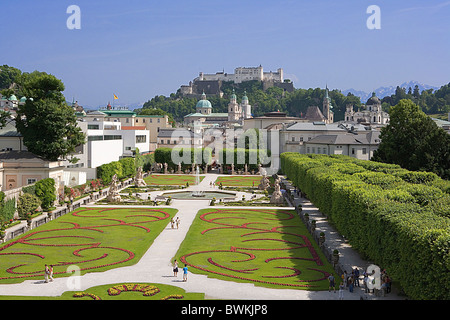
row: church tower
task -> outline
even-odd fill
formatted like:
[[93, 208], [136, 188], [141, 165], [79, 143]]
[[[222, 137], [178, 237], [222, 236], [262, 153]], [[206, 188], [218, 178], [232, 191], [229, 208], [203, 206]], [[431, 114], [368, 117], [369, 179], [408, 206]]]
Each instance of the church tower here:
[[249, 103], [249, 101], [245, 91], [244, 90], [244, 95], [242, 99], [241, 105], [243, 118], [244, 119], [252, 118], [251, 107], [251, 106]]
[[326, 119], [325, 122], [328, 123], [333, 123], [334, 121], [334, 113], [330, 110], [333, 108], [331, 104], [331, 98], [329, 97], [327, 85], [326, 87], [325, 96], [323, 100], [323, 115], [324, 115]]
[[230, 98], [230, 101], [228, 105], [228, 121], [237, 121], [241, 118], [242, 112], [241, 107], [237, 102], [237, 98], [234, 90], [233, 88], [233, 92]]

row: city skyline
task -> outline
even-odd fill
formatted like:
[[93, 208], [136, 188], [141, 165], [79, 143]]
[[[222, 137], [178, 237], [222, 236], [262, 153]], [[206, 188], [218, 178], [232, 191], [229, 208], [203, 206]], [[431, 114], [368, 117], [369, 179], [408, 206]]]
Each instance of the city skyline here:
[[[438, 87], [449, 82], [448, 54], [450, 47], [450, 23], [447, 18], [450, 12], [450, 1], [379, 1], [375, 2], [363, 1], [238, 1], [172, 1], [168, 2], [144, 1], [130, 1], [126, 3], [115, 1], [78, 1], [74, 2], [45, 0], [37, 2], [26, 0], [18, 2], [7, 0], [0, 3], [0, 9], [6, 14], [3, 25], [4, 34], [1, 64], [6, 64], [20, 69], [24, 72], [41, 71], [53, 74], [64, 82], [66, 88], [64, 94], [69, 102], [73, 98], [81, 104], [96, 107], [113, 101], [113, 93], [118, 96], [117, 104], [144, 102], [157, 95], [168, 95], [197, 76], [199, 72], [212, 73], [224, 70], [231, 73], [239, 66], [263, 66], [265, 71], [274, 71], [283, 67], [285, 77], [293, 81], [296, 88], [323, 87], [371, 91], [381, 86], [395, 86], [411, 80]], [[369, 30], [365, 22], [372, 15], [365, 12], [370, 5], [378, 5], [381, 13], [381, 29]], [[70, 15], [66, 11], [71, 4], [80, 7], [81, 30], [69, 30], [66, 23]]]

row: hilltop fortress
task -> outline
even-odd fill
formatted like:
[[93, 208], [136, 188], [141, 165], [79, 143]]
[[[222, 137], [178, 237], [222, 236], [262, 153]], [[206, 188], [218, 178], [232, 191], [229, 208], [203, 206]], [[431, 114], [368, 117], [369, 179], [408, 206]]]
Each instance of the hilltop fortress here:
[[222, 82], [233, 82], [237, 84], [248, 81], [261, 81], [263, 84], [263, 89], [265, 90], [270, 87], [276, 86], [282, 88], [286, 91], [291, 92], [294, 90], [293, 83], [289, 80], [283, 80], [283, 69], [280, 68], [275, 72], [270, 71], [265, 73], [261, 65], [258, 67], [236, 67], [233, 74], [225, 73], [224, 71], [213, 74], [207, 74], [200, 72], [198, 77], [190, 81], [188, 85], [182, 85], [178, 91], [184, 96], [199, 96], [203, 93], [208, 94], [218, 94], [222, 96], [221, 85], [222, 87]]

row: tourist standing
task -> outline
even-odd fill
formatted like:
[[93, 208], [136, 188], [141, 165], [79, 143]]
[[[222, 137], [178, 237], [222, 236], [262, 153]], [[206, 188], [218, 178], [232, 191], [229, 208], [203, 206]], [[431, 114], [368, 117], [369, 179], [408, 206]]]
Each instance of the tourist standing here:
[[49, 271], [49, 275], [50, 281], [51, 283], [54, 279], [53, 278], [53, 265], [50, 265]]
[[355, 267], [354, 275], [355, 277], [355, 286], [360, 287], [359, 279], [360, 275], [360, 273], [358, 267]]
[[171, 221], [171, 228], [174, 229], [174, 221], [172, 216], [170, 223]]
[[336, 289], [335, 286], [335, 279], [333, 275], [331, 273], [329, 277], [328, 276], [329, 284], [329, 293], [332, 287], [334, 291], [334, 293], [336, 292], [335, 289]]
[[344, 291], [345, 287], [343, 282], [341, 282], [339, 286], [339, 300], [343, 300]]
[[179, 217], [177, 217], [175, 223], [176, 223], [176, 227], [178, 230], [180, 222], [180, 221]]
[[185, 282], [187, 281], [188, 269], [187, 264], [185, 264], [185, 267], [183, 269], [183, 281]]
[[49, 269], [47, 265], [48, 264], [45, 264], [44, 275], [44, 279], [45, 283], [48, 283]]
[[174, 260], [173, 269], [174, 277], [177, 277], [178, 269], [178, 263], [176, 259]]

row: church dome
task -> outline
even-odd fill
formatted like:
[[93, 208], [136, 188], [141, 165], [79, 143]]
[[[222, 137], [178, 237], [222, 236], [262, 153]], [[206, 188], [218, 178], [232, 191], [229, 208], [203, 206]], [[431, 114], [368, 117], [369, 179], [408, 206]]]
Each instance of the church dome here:
[[375, 92], [373, 92], [371, 97], [367, 100], [366, 105], [374, 105], [381, 104], [380, 98], [376, 97]]
[[244, 91], [244, 95], [242, 99], [243, 102], [248, 102], [248, 98], [246, 92], [247, 91]]
[[202, 99], [198, 101], [196, 105], [196, 108], [212, 108], [212, 106], [209, 100], [206, 99], [206, 95], [207, 94], [203, 93], [201, 98]]

